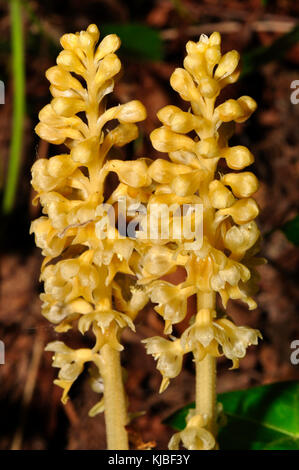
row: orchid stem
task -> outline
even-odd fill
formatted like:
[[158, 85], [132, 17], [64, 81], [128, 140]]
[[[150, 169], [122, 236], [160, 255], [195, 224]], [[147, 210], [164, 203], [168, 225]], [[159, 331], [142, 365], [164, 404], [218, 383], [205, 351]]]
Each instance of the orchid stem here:
[[107, 343], [101, 350], [102, 365], [101, 370], [104, 382], [104, 397], [105, 415], [107, 438], [107, 444], [108, 450], [128, 450], [128, 436], [125, 427], [128, 420], [127, 414], [125, 393], [124, 389], [120, 359], [120, 353], [114, 349]]
[[[207, 418], [207, 428], [215, 437], [216, 431], [216, 359], [208, 353], [203, 360], [199, 361], [195, 358], [196, 376], [196, 397], [195, 401], [196, 407], [196, 413], [201, 415]], [[205, 308], [215, 310], [215, 293], [201, 293], [197, 295], [198, 310]]]

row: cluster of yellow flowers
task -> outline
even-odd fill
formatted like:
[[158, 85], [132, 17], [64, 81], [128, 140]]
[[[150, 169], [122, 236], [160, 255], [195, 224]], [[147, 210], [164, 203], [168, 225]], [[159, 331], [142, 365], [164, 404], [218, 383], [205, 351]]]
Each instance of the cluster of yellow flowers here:
[[[235, 122], [244, 122], [256, 108], [255, 100], [245, 95], [237, 100], [231, 99], [215, 107], [215, 102], [223, 87], [236, 81], [239, 75], [239, 55], [236, 50], [221, 55], [219, 33], [213, 33], [209, 38], [203, 34], [197, 43], [188, 41], [184, 68], [176, 69], [170, 79], [171, 86], [186, 101], [190, 102], [191, 108], [186, 112], [174, 106], [166, 106], [157, 113], [163, 126], [153, 131], [151, 137], [154, 148], [169, 155], [169, 160], [157, 159], [149, 168], [149, 173], [156, 186], [148, 202], [148, 211], [152, 204], [176, 204], [180, 208], [202, 204], [203, 230], [180, 241], [171, 236], [161, 244], [152, 239], [150, 248], [145, 247], [141, 275], [151, 301], [156, 304], [155, 309], [165, 320], [165, 334], [170, 335], [169, 339], [155, 337], [144, 340], [148, 352], [158, 360], [157, 366], [163, 377], [160, 392], [166, 389], [170, 379], [178, 375], [182, 366], [183, 355], [192, 351], [197, 366], [198, 384], [196, 411], [188, 420], [186, 430], [172, 438], [169, 448], [178, 449], [180, 439], [188, 449], [210, 449], [216, 446], [215, 436], [217, 432], [215, 407], [215, 386], [212, 376], [215, 372], [214, 358], [223, 355], [232, 360], [233, 368], [238, 367], [239, 359], [245, 356], [247, 346], [258, 343], [259, 331], [243, 326], [237, 326], [222, 314], [217, 313], [215, 295], [219, 294], [225, 308], [229, 299], [240, 299], [246, 302], [251, 310], [257, 306], [251, 295], [255, 293], [257, 274], [254, 267], [263, 261], [255, 257], [258, 247], [260, 233], [254, 220], [258, 214], [258, 207], [252, 196], [258, 187], [258, 180], [252, 172], [239, 172], [254, 161], [254, 157], [246, 147], [240, 146], [229, 147], [228, 142], [234, 131]], [[171, 336], [173, 325], [183, 321], [187, 314], [187, 298], [197, 294], [198, 311], [180, 338]], [[174, 271], [179, 266], [184, 267], [186, 274], [185, 280], [176, 286], [161, 277]], [[223, 174], [216, 172], [219, 159], [225, 159], [228, 169], [237, 170]], [[185, 241], [192, 241], [191, 249], [187, 247]], [[175, 223], [175, 215], [169, 223]]]
[[[97, 46], [99, 31], [95, 25], [90, 25], [86, 31], [61, 37], [62, 50], [57, 59], [57, 66], [50, 68], [45, 75], [51, 83], [52, 101], [41, 110], [36, 131], [40, 137], [53, 144], [64, 144], [70, 151], [50, 158], [37, 160], [32, 169], [32, 184], [37, 193], [45, 215], [33, 222], [31, 229], [44, 256], [41, 279], [44, 283], [43, 315], [56, 326], [56, 332], [65, 332], [75, 327], [83, 334], [90, 330], [95, 334], [94, 348], [71, 349], [61, 341], [53, 341], [46, 349], [55, 352], [53, 365], [60, 369], [56, 383], [64, 389], [63, 402], [67, 400], [69, 390], [88, 362], [92, 389], [104, 396], [90, 411], [91, 417], [105, 409], [105, 415], [109, 449], [128, 449], [126, 430], [127, 415], [119, 353], [122, 348], [119, 335], [126, 326], [134, 330], [134, 319], [149, 299], [155, 304], [155, 309], [165, 322], [165, 337], [145, 338], [146, 350], [157, 359], [157, 366], [163, 377], [160, 391], [166, 390], [170, 380], [180, 374], [184, 354], [192, 352], [196, 367], [196, 408], [188, 417], [185, 430], [172, 436], [169, 449], [178, 449], [181, 443], [189, 449], [216, 449], [217, 421], [215, 390], [216, 356], [225, 355], [237, 367], [249, 344], [258, 344], [259, 331], [243, 326], [238, 326], [216, 309], [216, 293], [220, 295], [224, 308], [230, 298], [244, 300], [252, 310], [256, 305], [252, 297], [256, 289], [257, 274], [255, 268], [261, 261], [257, 256], [260, 233], [254, 220], [258, 214], [258, 207], [252, 196], [258, 186], [257, 178], [250, 172], [239, 172], [255, 160], [249, 150], [242, 146], [228, 147], [228, 141], [234, 131], [235, 122], [244, 122], [256, 108], [255, 100], [247, 96], [215, 106], [215, 102], [222, 88], [239, 78], [239, 54], [233, 50], [221, 56], [219, 33], [201, 37], [198, 43], [188, 42], [184, 68], [176, 69], [171, 77], [171, 85], [191, 107], [187, 112], [173, 106], [166, 106], [157, 113], [163, 126], [151, 132], [151, 141], [156, 150], [168, 153], [169, 159], [158, 159], [153, 162], [145, 158], [128, 162], [107, 158], [111, 148], [123, 146], [136, 138], [139, 132], [135, 123], [147, 117], [143, 105], [136, 101], [106, 109], [106, 95], [112, 92], [121, 64], [115, 53], [121, 43], [116, 35], [108, 35]], [[131, 216], [137, 216], [138, 228], [132, 237], [124, 236], [116, 223], [107, 226], [107, 215], [103, 211], [103, 203], [119, 209], [116, 205], [122, 198], [131, 209]], [[187, 299], [197, 295], [198, 311], [180, 338], [172, 336], [173, 327], [187, 317]], [[111, 194], [105, 197], [105, 185], [110, 171], [118, 174], [119, 184]], [[176, 285], [164, 278], [179, 267], [184, 268], [186, 275], [184, 281]], [[224, 159], [230, 171], [224, 174], [216, 173], [219, 159]], [[194, 207], [199, 205], [202, 209], [202, 226], [198, 233], [198, 214]], [[165, 236], [164, 212], [165, 206], [170, 216]], [[119, 123], [110, 131], [105, 126], [112, 119]], [[188, 218], [190, 225], [187, 231], [180, 230]], [[108, 236], [102, 237], [104, 217]], [[140, 203], [146, 207], [146, 211], [139, 211]]]

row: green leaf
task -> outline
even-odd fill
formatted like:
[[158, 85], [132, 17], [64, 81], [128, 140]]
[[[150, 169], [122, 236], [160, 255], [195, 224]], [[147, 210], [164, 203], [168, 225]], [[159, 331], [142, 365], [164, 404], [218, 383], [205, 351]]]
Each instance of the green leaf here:
[[285, 235], [288, 239], [290, 241], [294, 244], [298, 246], [299, 244], [299, 215], [298, 215], [283, 225], [281, 229]]
[[138, 59], [157, 61], [161, 61], [163, 58], [163, 44], [158, 31], [155, 30], [145, 25], [137, 23], [121, 24], [113, 23], [115, 24], [103, 24], [100, 28], [101, 36], [113, 33], [117, 34], [122, 39], [122, 46], [119, 52]]
[[[251, 389], [231, 392], [218, 395], [218, 400], [223, 406], [224, 412], [227, 418], [227, 425], [219, 430], [219, 444], [221, 449], [248, 450], [292, 450], [299, 449], [299, 381], [295, 382], [284, 382], [263, 386], [256, 387]], [[194, 408], [194, 402], [180, 410], [168, 418], [166, 422], [177, 430], [182, 430], [185, 426], [187, 414], [190, 408]]]
[[24, 41], [22, 21], [22, 4], [21, 0], [11, 0], [10, 5], [11, 31], [12, 59], [13, 95], [13, 104], [12, 127], [10, 145], [10, 155], [7, 174], [7, 179], [4, 191], [3, 204], [3, 210], [5, 214], [10, 213], [13, 208], [14, 202], [16, 198], [20, 168], [22, 148], [23, 144], [23, 137], [25, 113], [25, 71], [24, 48]]
[[291, 31], [287, 33], [280, 37], [269, 46], [261, 46], [252, 50], [252, 51], [242, 54], [242, 77], [251, 73], [257, 69], [258, 67], [274, 60], [278, 60], [284, 57], [285, 53], [295, 44], [299, 41], [299, 26], [295, 26]]

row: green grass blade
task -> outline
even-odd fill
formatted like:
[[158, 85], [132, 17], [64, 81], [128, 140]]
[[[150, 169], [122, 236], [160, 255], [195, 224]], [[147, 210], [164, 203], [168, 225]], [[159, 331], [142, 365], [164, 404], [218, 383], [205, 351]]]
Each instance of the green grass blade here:
[[24, 58], [23, 39], [22, 16], [21, 0], [11, 0], [10, 5], [11, 29], [12, 61], [13, 87], [13, 106], [12, 129], [10, 151], [10, 155], [7, 178], [4, 195], [3, 204], [4, 213], [10, 213], [14, 204], [18, 181], [22, 148], [23, 129], [25, 109], [25, 79]]

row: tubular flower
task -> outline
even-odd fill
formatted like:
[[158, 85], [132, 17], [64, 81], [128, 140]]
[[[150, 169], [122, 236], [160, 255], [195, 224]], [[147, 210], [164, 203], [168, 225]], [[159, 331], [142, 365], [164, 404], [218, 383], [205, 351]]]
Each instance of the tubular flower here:
[[[215, 387], [215, 358], [223, 354], [233, 361], [233, 367], [237, 367], [239, 359], [244, 356], [249, 345], [256, 344], [261, 335], [257, 330], [235, 325], [232, 321], [216, 313], [216, 294], [220, 295], [224, 309], [229, 299], [237, 299], [246, 302], [250, 310], [255, 308], [256, 304], [252, 297], [256, 290], [258, 276], [254, 268], [264, 260], [255, 257], [259, 245], [260, 233], [255, 221], [259, 211], [253, 196], [258, 187], [257, 177], [249, 171], [241, 171], [254, 162], [254, 156], [245, 146], [229, 146], [229, 139], [233, 135], [235, 123], [245, 122], [256, 109], [256, 102], [247, 95], [236, 100], [230, 99], [215, 107], [216, 99], [224, 87], [237, 81], [240, 72], [238, 51], [230, 51], [222, 56], [220, 47], [221, 39], [219, 33], [215, 32], [209, 38], [203, 34], [197, 43], [190, 41], [186, 45], [187, 53], [183, 68], [175, 69], [170, 80], [171, 86], [190, 107], [186, 112], [175, 106], [166, 106], [157, 113], [162, 126], [151, 133], [151, 140], [155, 149], [168, 154], [170, 160], [158, 159], [149, 166], [148, 173], [152, 180], [152, 192], [147, 203], [147, 214], [140, 216], [141, 230], [137, 234], [141, 259], [139, 265], [139, 283], [144, 286], [157, 311], [165, 321], [165, 334], [171, 334], [173, 325], [184, 320], [187, 314], [187, 300], [193, 293], [197, 295], [198, 311], [193, 322], [175, 342], [184, 353], [193, 352], [196, 369], [196, 414], [188, 423], [186, 430], [173, 437], [170, 443], [170, 448], [176, 449], [180, 440], [189, 449], [209, 449], [215, 446], [217, 433]], [[163, 376], [162, 391], [166, 388], [170, 378], [179, 372], [182, 352], [175, 362], [170, 352], [173, 348], [154, 338], [146, 341], [148, 352], [158, 359], [158, 368]], [[185, 268], [186, 279], [177, 286], [160, 277], [175, 272], [178, 267]], [[227, 169], [219, 173], [218, 164], [220, 159]]]
[[[60, 341], [48, 344], [47, 350], [55, 352], [53, 365], [60, 368], [59, 377], [56, 383], [64, 389], [62, 401], [67, 402], [70, 387], [83, 370], [85, 362], [91, 363], [97, 371], [97, 381], [103, 380], [105, 412], [109, 447], [123, 449], [128, 448], [125, 426], [127, 418], [119, 358], [121, 331], [126, 327], [134, 329], [133, 320], [148, 298], [141, 288], [131, 285], [128, 290], [123, 280], [126, 274], [133, 274], [132, 266], [136, 243], [121, 235], [116, 227], [119, 220], [112, 221], [110, 208], [114, 209], [119, 193], [138, 202], [141, 186], [146, 187], [152, 180], [145, 170], [148, 166], [144, 160], [125, 162], [107, 158], [111, 147], [121, 147], [138, 137], [138, 129], [135, 123], [146, 118], [146, 110], [138, 100], [106, 108], [106, 96], [113, 91], [115, 79], [121, 68], [121, 63], [115, 52], [120, 46], [120, 39], [114, 33], [106, 37], [98, 44], [99, 32], [96, 25], [90, 25], [85, 32], [62, 35], [61, 42], [63, 49], [58, 56], [56, 65], [47, 70], [46, 75], [51, 84], [52, 101], [40, 111], [36, 132], [42, 138], [53, 144], [65, 144], [66, 152], [47, 159], [38, 159], [32, 167], [32, 184], [41, 203], [44, 215], [32, 223], [31, 230], [45, 258], [41, 274], [45, 292], [41, 295], [43, 316], [56, 325], [56, 331], [61, 332], [78, 328], [82, 334], [90, 330], [96, 336], [93, 349], [72, 350]], [[112, 171], [118, 175], [119, 184], [110, 196], [105, 196], [104, 191], [108, 176]], [[103, 400], [91, 412], [92, 416], [103, 409]], [[112, 130], [108, 130], [106, 125], [112, 120], [117, 123]]]

